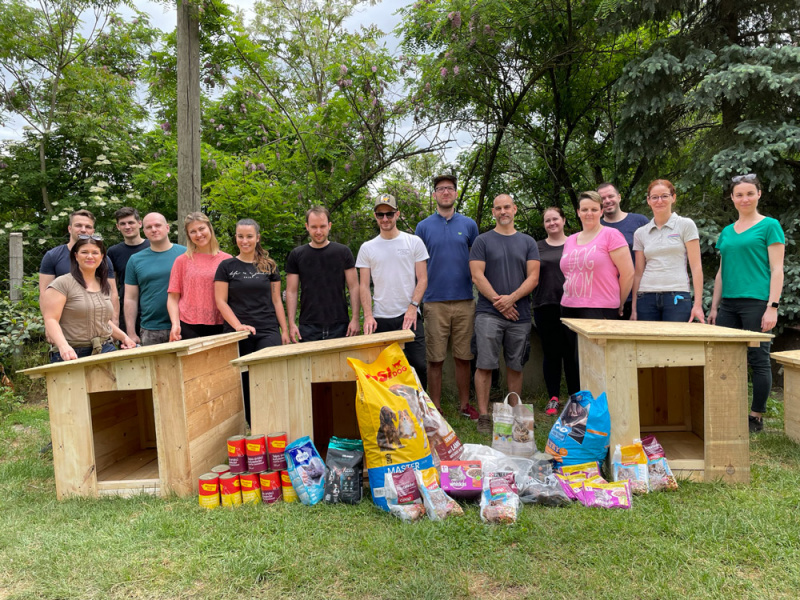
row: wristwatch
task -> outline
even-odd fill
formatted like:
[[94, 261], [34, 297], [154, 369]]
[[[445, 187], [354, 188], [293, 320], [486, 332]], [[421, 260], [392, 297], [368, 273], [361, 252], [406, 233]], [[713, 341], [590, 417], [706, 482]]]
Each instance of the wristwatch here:
[[410, 303], [410, 305], [416, 307], [414, 308], [419, 308], [419, 302], [412, 300]]
[[779, 302], [773, 302], [769, 305], [773, 308], [779, 308]]

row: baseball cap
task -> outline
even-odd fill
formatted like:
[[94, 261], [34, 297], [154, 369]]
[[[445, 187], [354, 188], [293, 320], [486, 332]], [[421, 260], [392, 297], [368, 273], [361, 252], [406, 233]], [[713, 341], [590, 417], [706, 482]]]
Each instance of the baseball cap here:
[[398, 209], [397, 202], [394, 196], [390, 194], [381, 194], [375, 199], [374, 207], [378, 207], [380, 205], [387, 205], [396, 210]]
[[450, 173], [443, 173], [433, 178], [433, 185], [434, 189], [441, 181], [448, 181], [452, 182], [454, 186], [457, 186], [457, 180], [456, 176]]

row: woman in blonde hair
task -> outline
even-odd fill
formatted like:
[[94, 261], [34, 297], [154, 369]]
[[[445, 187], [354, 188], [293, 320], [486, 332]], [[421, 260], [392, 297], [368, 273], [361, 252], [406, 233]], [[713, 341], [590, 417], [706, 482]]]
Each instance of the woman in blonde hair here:
[[207, 216], [199, 212], [194, 212], [187, 215], [184, 221], [187, 238], [187, 252], [176, 259], [171, 272], [168, 290], [167, 307], [171, 322], [170, 341], [195, 338], [222, 333], [223, 319], [215, 304], [214, 285], [214, 277], [218, 266], [223, 260], [231, 258], [229, 254], [221, 251], [212, 226]]
[[[239, 343], [239, 355], [243, 356], [266, 347], [290, 343], [281, 292], [281, 278], [277, 265], [260, 244], [260, 228], [253, 219], [241, 219], [236, 226], [236, 241], [240, 254], [220, 262], [215, 275], [214, 282], [216, 304], [225, 321], [224, 331], [247, 331], [251, 334]], [[250, 421], [249, 380], [243, 372], [243, 387], [245, 403], [246, 421]]]

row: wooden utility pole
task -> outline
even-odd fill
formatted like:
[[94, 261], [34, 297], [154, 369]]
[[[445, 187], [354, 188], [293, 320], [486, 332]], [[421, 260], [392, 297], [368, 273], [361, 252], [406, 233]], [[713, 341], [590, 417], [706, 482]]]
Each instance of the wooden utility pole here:
[[178, 241], [182, 244], [187, 243], [182, 220], [187, 213], [201, 210], [201, 171], [200, 138], [199, 33], [199, 23], [197, 5], [190, 0], [179, 0], [177, 8], [177, 118], [178, 154]]

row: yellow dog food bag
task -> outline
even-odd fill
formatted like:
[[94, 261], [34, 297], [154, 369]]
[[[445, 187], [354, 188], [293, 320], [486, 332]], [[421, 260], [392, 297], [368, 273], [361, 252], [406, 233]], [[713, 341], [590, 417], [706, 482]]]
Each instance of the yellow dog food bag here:
[[384, 490], [384, 477], [386, 473], [401, 472], [410, 466], [417, 471], [434, 467], [430, 446], [423, 425], [423, 419], [419, 399], [420, 390], [413, 371], [399, 345], [394, 343], [383, 351], [374, 363], [368, 364], [356, 359], [347, 358], [357, 377], [356, 411], [360, 432], [363, 442], [370, 487], [374, 503], [383, 510], [388, 511]]

